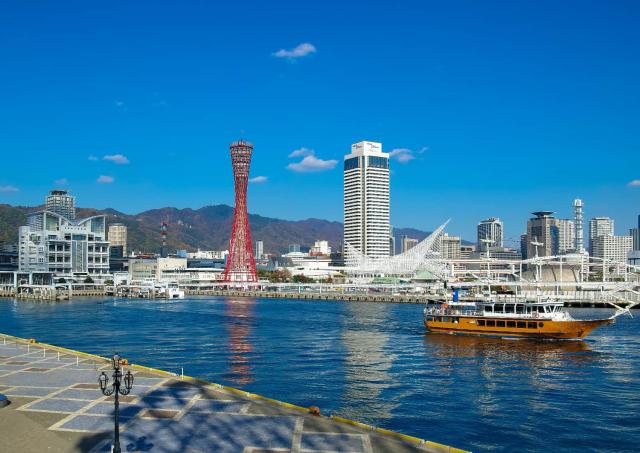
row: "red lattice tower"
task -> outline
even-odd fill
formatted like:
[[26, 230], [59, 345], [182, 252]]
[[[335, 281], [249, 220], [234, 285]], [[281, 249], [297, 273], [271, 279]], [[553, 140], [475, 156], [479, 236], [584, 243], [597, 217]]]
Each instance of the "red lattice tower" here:
[[257, 282], [257, 276], [252, 246], [246, 199], [250, 163], [253, 147], [250, 143], [241, 140], [230, 144], [230, 150], [234, 175], [235, 193], [235, 206], [229, 254], [224, 274], [224, 282], [235, 283], [250, 283]]

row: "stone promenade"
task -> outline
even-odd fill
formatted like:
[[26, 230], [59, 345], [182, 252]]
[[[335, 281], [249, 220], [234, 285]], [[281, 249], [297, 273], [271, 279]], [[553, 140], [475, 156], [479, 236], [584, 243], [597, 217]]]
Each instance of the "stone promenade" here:
[[[377, 452], [462, 452], [442, 445], [388, 432], [345, 420], [313, 415], [303, 409], [233, 389], [188, 378], [181, 379], [170, 374], [133, 365], [126, 368], [135, 375], [132, 394], [121, 398], [121, 446], [123, 452], [158, 452], [282, 453], [289, 452], [311, 453], [328, 452], [372, 453]], [[0, 391], [9, 397], [11, 405], [0, 409], [0, 452], [110, 452], [113, 425], [113, 397], [104, 397], [98, 388], [98, 375], [105, 370], [111, 379], [110, 362], [98, 357], [0, 335]]]

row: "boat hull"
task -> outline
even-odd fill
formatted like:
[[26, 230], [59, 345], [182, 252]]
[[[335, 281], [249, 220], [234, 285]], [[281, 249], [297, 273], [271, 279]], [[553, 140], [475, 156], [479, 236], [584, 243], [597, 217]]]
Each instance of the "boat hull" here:
[[472, 317], [448, 317], [449, 321], [424, 320], [425, 327], [431, 332], [440, 333], [506, 337], [514, 337], [548, 339], [577, 339], [584, 338], [599, 326], [612, 323], [614, 319], [555, 321], [547, 319], [516, 319]]

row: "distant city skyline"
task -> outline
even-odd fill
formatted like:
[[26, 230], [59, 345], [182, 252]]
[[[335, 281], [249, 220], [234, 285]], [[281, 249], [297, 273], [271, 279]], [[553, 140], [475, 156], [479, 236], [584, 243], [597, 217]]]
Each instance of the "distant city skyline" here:
[[[136, 2], [130, 5], [56, 4], [33, 6], [14, 2], [3, 9], [5, 24], [0, 34], [3, 69], [0, 73], [0, 150], [4, 159], [0, 181], [0, 204], [37, 205], [51, 188], [66, 188], [82, 199], [81, 205], [133, 213], [165, 206], [197, 208], [209, 204], [233, 204], [233, 180], [229, 170], [228, 143], [242, 136], [255, 144], [248, 201], [249, 213], [294, 220], [312, 217], [342, 221], [342, 157], [353, 143], [363, 140], [381, 142], [390, 155], [391, 225], [431, 230], [450, 217], [449, 233], [473, 241], [478, 221], [497, 216], [504, 222], [505, 247], [515, 247], [532, 211], [554, 210], [558, 218], [571, 218], [574, 198], [585, 200], [584, 220], [597, 216], [614, 218], [620, 232], [635, 226], [640, 204], [640, 139], [637, 135], [640, 61], [632, 57], [640, 46], [640, 5], [588, 2], [575, 5], [540, 2], [533, 8], [508, 4], [493, 7], [468, 1], [464, 6], [422, 2], [408, 8], [326, 2], [307, 11], [292, 3], [264, 22], [265, 5]], [[241, 35], [230, 17], [241, 17], [245, 26]]]

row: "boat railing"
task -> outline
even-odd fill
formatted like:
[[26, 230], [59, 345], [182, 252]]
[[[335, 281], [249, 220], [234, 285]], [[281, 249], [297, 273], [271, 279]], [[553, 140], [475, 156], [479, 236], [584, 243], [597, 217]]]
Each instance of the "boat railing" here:
[[542, 313], [535, 312], [529, 313], [509, 313], [487, 312], [480, 310], [470, 309], [440, 308], [430, 307], [425, 309], [425, 315], [444, 316], [472, 316], [498, 318], [504, 318], [535, 319], [571, 320], [572, 318], [568, 312]]

